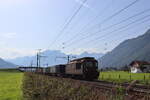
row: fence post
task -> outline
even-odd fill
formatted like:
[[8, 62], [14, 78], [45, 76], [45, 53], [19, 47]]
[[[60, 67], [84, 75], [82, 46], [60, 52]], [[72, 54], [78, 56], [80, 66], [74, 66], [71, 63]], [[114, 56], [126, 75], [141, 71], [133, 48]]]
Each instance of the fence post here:
[[145, 74], [144, 76], [144, 82], [145, 80]]
[[120, 78], [120, 73], [119, 76], [119, 81], [121, 77]]
[[131, 73], [130, 75], [130, 82], [131, 80]]
[[149, 81], [148, 81], [150, 84], [150, 73], [149, 76]]

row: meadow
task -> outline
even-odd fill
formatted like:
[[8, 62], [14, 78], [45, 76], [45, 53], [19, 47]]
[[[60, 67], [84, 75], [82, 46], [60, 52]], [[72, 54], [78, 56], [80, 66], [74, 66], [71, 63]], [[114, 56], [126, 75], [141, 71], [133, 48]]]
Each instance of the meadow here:
[[21, 88], [23, 73], [21, 73], [15, 70], [4, 69], [0, 69], [0, 100], [21, 100], [22, 98], [22, 92]]
[[99, 78], [99, 80], [102, 80], [114, 82], [130, 82], [134, 80], [138, 80], [140, 83], [145, 84], [150, 84], [150, 73], [133, 73], [122, 71], [108, 71], [106, 72], [101, 72]]
[[[84, 85], [82, 85], [79, 81], [75, 81], [70, 79], [54, 78], [52, 77], [26, 73], [24, 77], [23, 79], [23, 77], [23, 73], [19, 72], [20, 71], [6, 69], [4, 70], [0, 70], [0, 100], [21, 100], [24, 98], [26, 98], [28, 100], [42, 100], [44, 96], [45, 100], [67, 100], [65, 99], [79, 100], [83, 99], [83, 100], [87, 99], [86, 100], [92, 99], [95, 100], [99, 100], [99, 98], [103, 98], [103, 100], [110, 100], [108, 98], [108, 93], [104, 93], [91, 87]], [[100, 75], [99, 79], [104, 80], [118, 82], [129, 82], [133, 80], [140, 80], [141, 83], [150, 83], [150, 73], [137, 73], [135, 74], [127, 72], [119, 71], [112, 71], [108, 72], [101, 72]], [[113, 98], [118, 98], [118, 96], [112, 96], [110, 97], [112, 98], [110, 99], [117, 100]], [[99, 95], [99, 93], [102, 94], [104, 95]], [[123, 100], [121, 99], [116, 99], [118, 100]], [[23, 84], [22, 81], [22, 79], [23, 80]], [[122, 96], [119, 97], [122, 98]], [[22, 90], [23, 87], [23, 92]]]

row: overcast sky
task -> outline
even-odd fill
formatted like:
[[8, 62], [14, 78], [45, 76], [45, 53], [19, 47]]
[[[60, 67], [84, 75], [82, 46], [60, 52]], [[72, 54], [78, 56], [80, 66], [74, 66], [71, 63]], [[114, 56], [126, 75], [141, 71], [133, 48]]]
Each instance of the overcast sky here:
[[[142, 14], [114, 27], [106, 29], [104, 32], [94, 33], [127, 18], [145, 10], [150, 8], [149, 3], [150, 5], [150, 0], [140, 0], [135, 4], [116, 16], [109, 20], [103, 23], [100, 23], [104, 20], [108, 18], [112, 15], [118, 11], [131, 3], [136, 0], [88, 0], [84, 5], [82, 0], [0, 0], [0, 49], [0, 57], [5, 58], [11, 58], [28, 55], [31, 55], [35, 53], [37, 49], [42, 48], [40, 49], [60, 50], [66, 53], [71, 53], [78, 54], [84, 51], [93, 52], [97, 52], [104, 53], [111, 50], [124, 40], [131, 38], [136, 37], [144, 33], [150, 26], [150, 17], [146, 17], [146, 18], [123, 29], [116, 31], [112, 33], [111, 32], [134, 21], [143, 17], [143, 16], [150, 15], [150, 11]], [[82, 4], [83, 6], [81, 9], [73, 19], [66, 29], [63, 31], [59, 37], [57, 37], [61, 30], [62, 30], [63, 26]], [[89, 34], [93, 34], [84, 39], [83, 38]], [[106, 35], [102, 38], [98, 38], [104, 35]], [[140, 22], [144, 21], [144, 23]]]

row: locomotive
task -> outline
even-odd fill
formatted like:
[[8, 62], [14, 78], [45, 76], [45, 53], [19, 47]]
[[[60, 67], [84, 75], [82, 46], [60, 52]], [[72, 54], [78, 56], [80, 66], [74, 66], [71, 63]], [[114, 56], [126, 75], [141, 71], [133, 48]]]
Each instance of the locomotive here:
[[96, 60], [92, 57], [87, 57], [83, 58], [77, 59], [70, 61], [70, 63], [66, 65], [66, 73], [69, 77], [70, 76], [86, 79], [91, 79], [89, 80], [93, 79], [97, 79], [99, 75], [98, 68], [98, 64], [97, 60]]
[[81, 79], [92, 80], [99, 78], [97, 77], [99, 77], [98, 66], [98, 62], [95, 58], [91, 57], [85, 57], [83, 58], [75, 59], [71, 61], [67, 64], [62, 64], [48, 67], [41, 69], [37, 69], [37, 73], [38, 72], [48, 75], [53, 75], [63, 77], [79, 78]]

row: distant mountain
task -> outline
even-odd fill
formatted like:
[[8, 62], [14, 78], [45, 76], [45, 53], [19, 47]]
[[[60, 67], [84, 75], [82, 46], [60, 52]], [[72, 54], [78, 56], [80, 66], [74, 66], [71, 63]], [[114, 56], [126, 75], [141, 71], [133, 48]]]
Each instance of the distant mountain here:
[[132, 61], [135, 60], [139, 60], [150, 61], [150, 30], [148, 30], [145, 34], [140, 36], [136, 38], [130, 39], [123, 42], [118, 46], [110, 52], [105, 55], [99, 59], [100, 64], [101, 66], [99, 67], [121, 67], [127, 65]]
[[0, 68], [15, 68], [17, 66], [9, 62], [5, 61], [4, 60], [0, 58]]
[[[49, 65], [63, 64], [67, 63], [67, 59], [63, 58], [60, 57], [67, 57], [67, 56], [66, 54], [61, 52], [62, 51], [56, 50], [49, 50], [42, 52], [41, 55], [46, 56], [48, 57], [45, 57], [41, 58], [41, 65], [44, 66], [48, 64]], [[33, 61], [33, 65], [36, 66], [36, 54], [35, 56], [31, 56], [21, 57], [13, 59], [7, 59], [7, 61], [9, 61], [13, 63], [18, 65], [27, 66], [31, 65], [32, 60]], [[77, 58], [86, 57], [90, 57], [88, 56], [92, 57], [95, 57], [97, 59], [101, 57], [102, 56], [104, 55], [100, 53], [91, 53], [85, 52], [79, 55], [70, 55], [75, 57]]]
[[74, 55], [78, 57], [78, 58], [85, 57], [95, 57], [93, 58], [97, 59], [103, 56], [105, 54], [99, 53], [93, 53], [83, 52], [83, 53], [79, 55]]

